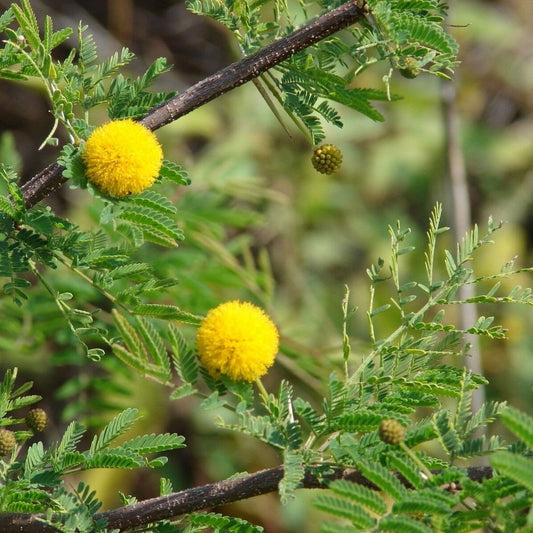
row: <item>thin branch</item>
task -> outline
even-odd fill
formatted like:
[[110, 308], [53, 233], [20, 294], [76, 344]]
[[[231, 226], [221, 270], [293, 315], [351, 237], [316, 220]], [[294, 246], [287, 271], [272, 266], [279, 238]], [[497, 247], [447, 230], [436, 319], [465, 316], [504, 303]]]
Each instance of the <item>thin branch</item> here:
[[[199, 82], [180, 94], [148, 112], [146, 116], [140, 120], [141, 124], [153, 131], [181, 117], [237, 87], [259, 76], [284, 60], [331, 35], [360, 21], [365, 15], [364, 0], [351, 0], [315, 20], [285, 37], [238, 61]], [[66, 181], [62, 174], [64, 168], [54, 162], [21, 187], [27, 207], [33, 206]]]
[[[468, 187], [466, 166], [461, 141], [459, 115], [456, 102], [457, 84], [457, 78], [443, 82], [442, 89], [442, 101], [447, 171], [452, 196], [453, 224], [455, 240], [459, 243], [471, 229], [472, 225], [470, 198]], [[475, 374], [483, 375], [481, 352], [479, 338], [472, 334], [467, 334], [466, 339], [470, 345], [470, 356], [465, 363], [468, 369]], [[467, 330], [474, 325], [478, 316], [476, 303], [460, 305], [459, 316], [460, 325], [463, 330]], [[485, 402], [485, 390], [483, 385], [473, 391], [472, 400], [472, 411], [477, 412]], [[475, 284], [464, 284], [459, 288], [458, 295], [461, 300], [473, 299], [475, 295]], [[481, 436], [484, 432], [480, 430], [477, 434]]]
[[[122, 531], [145, 526], [163, 519], [169, 519], [192, 512], [208, 510], [219, 506], [276, 491], [279, 483], [283, 477], [283, 466], [278, 466], [273, 468], [231, 479], [185, 490], [167, 495], [146, 500], [94, 515], [94, 520], [107, 519], [107, 529], [118, 529]], [[41, 522], [43, 515], [33, 515], [22, 513], [2, 513], [0, 517], [0, 531], [7, 533], [25, 532], [30, 533], [52, 532], [58, 530]], [[301, 488], [327, 488], [328, 483], [336, 479], [345, 479], [372, 489], [377, 488], [357, 470], [337, 468], [327, 477], [319, 477], [308, 469], [301, 484]], [[467, 472], [469, 479], [478, 482], [492, 477], [492, 469], [488, 467], [468, 467]], [[412, 488], [406, 480], [398, 476], [404, 486]], [[435, 475], [441, 471], [433, 471]]]

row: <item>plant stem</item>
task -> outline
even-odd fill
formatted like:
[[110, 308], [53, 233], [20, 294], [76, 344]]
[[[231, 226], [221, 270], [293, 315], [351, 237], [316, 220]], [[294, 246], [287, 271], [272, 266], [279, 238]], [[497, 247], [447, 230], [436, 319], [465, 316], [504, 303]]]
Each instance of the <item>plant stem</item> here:
[[269, 395], [260, 378], [257, 378], [255, 382], [260, 394], [263, 399], [265, 403], [269, 401], [268, 400]]
[[[236, 62], [192, 86], [187, 90], [150, 111], [140, 122], [152, 131], [172, 122], [235, 88], [259, 76], [284, 60], [327, 37], [362, 20], [365, 16], [364, 3], [360, 0], [351, 0], [334, 9], [292, 33], [272, 43], [259, 51]], [[54, 163], [33, 177], [21, 187], [26, 205], [29, 208], [40, 201], [66, 181], [62, 174], [64, 167]]]
[[[453, 79], [444, 81], [442, 87], [442, 109], [445, 134], [445, 146], [448, 178], [452, 196], [454, 230], [455, 240], [459, 243], [472, 226], [472, 221], [465, 160], [461, 143], [459, 118], [456, 103], [457, 81]], [[479, 338], [474, 335], [468, 334], [467, 339], [470, 344], [470, 357], [466, 359], [465, 366], [475, 374], [483, 375]], [[467, 330], [477, 321], [477, 307], [475, 303], [460, 305], [459, 317], [461, 329]], [[472, 401], [472, 411], [477, 412], [485, 402], [485, 388], [481, 386], [473, 392]], [[459, 300], [467, 300], [475, 296], [475, 289], [473, 284], [464, 284], [458, 289]]]
[[425, 475], [429, 479], [433, 479], [433, 475], [430, 470], [426, 467], [416, 454], [406, 445], [404, 441], [400, 442], [400, 446], [402, 449], [412, 460], [420, 469]]
[[39, 280], [56, 303], [57, 306], [64, 317], [72, 332], [77, 336], [75, 329], [69, 317], [64, 303], [58, 299], [57, 295], [57, 291], [49, 284], [44, 276], [43, 277], [34, 263], [30, 263], [31, 269], [34, 274]]
[[120, 307], [129, 314], [133, 314], [131, 310], [125, 305], [121, 302], [113, 295], [101, 287], [95, 284], [93, 280], [79, 269], [73, 266], [67, 261], [65, 257], [58, 253], [55, 254], [56, 259], [60, 262], [66, 267], [90, 285], [112, 303], [116, 307]]

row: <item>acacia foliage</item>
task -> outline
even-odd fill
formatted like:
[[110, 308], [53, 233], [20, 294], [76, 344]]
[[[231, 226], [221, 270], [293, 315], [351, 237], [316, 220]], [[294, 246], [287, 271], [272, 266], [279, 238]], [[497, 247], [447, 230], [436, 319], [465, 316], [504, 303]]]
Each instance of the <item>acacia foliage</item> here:
[[[83, 357], [80, 365], [97, 364], [109, 374], [135, 372], [167, 386], [174, 402], [193, 395], [202, 398], [201, 408], [228, 412], [218, 425], [261, 441], [278, 451], [285, 470], [279, 489], [282, 501], [290, 502], [308, 470], [325, 477], [333, 466], [358, 468], [381, 492], [339, 480], [315, 504], [342, 522], [324, 522], [323, 531], [468, 531], [480, 527], [516, 529], [532, 525], [530, 460], [532, 421], [527, 415], [493, 401], [472, 412], [472, 391], [486, 383], [485, 378], [469, 373], [460, 363], [468, 348], [463, 339], [467, 333], [494, 339], [505, 338], [505, 330], [484, 315], [464, 331], [445, 319], [450, 308], [471, 303], [532, 305], [531, 289], [502, 290], [501, 279], [523, 271], [510, 262], [492, 275], [477, 278], [471, 263], [479, 248], [487, 245], [499, 226], [490, 221], [484, 235], [476, 226], [452, 251], [439, 248], [442, 208], [437, 204], [430, 218], [424, 261], [427, 279], [409, 279], [401, 264], [414, 250], [401, 223], [389, 228], [391, 247], [387, 269], [382, 258], [368, 269], [371, 304], [365, 315], [369, 326], [367, 349], [356, 354], [346, 330], [352, 317], [347, 290], [343, 303], [344, 321], [339, 368], [317, 387], [318, 401], [299, 396], [290, 380], [282, 380], [276, 393], [258, 395], [252, 385], [210, 378], [199, 365], [185, 325], [198, 326], [204, 288], [214, 279], [246, 287], [262, 303], [273, 299], [273, 280], [266, 260], [239, 264], [236, 251], [218, 243], [225, 222], [246, 230], [255, 214], [214, 204], [202, 207], [210, 232], [193, 222], [182, 228], [183, 218], [166, 191], [190, 184], [181, 166], [166, 160], [155, 189], [121, 201], [101, 197], [87, 181], [77, 145], [92, 131], [91, 112], [96, 106], [106, 106], [109, 118], [139, 118], [174, 94], [149, 91], [150, 84], [169, 67], [159, 58], [140, 76], [131, 79], [120, 72], [134, 58], [127, 48], [100, 62], [96, 45], [86, 26], [55, 31], [49, 16], [41, 29], [28, 1], [23, 0], [1, 15], [0, 27], [7, 37], [0, 59], [0, 76], [23, 81], [37, 77], [48, 93], [54, 125], [44, 143], [56, 145], [55, 128], [64, 128], [72, 140], [57, 154], [72, 187], [86, 188], [100, 208], [93, 228], [86, 231], [42, 205], [26, 208], [16, 171], [3, 166], [1, 173], [5, 193], [0, 199], [0, 274], [5, 278], [3, 306], [10, 318], [4, 333], [3, 344], [13, 350], [24, 324], [19, 318], [29, 308], [35, 321], [54, 312], [54, 326]], [[446, 4], [429, 0], [372, 0], [359, 6], [367, 13], [361, 24], [341, 36], [330, 37], [277, 66], [259, 81], [272, 107], [278, 105], [315, 144], [324, 137], [323, 121], [342, 127], [341, 103], [378, 122], [384, 118], [372, 102], [392, 100], [388, 75], [384, 89], [355, 87], [356, 77], [381, 60], [410, 78], [424, 72], [446, 77], [454, 69], [457, 46], [443, 28]], [[73, 491], [65, 482], [66, 475], [94, 468], [133, 468], [162, 466], [164, 459], [145, 455], [183, 447], [183, 438], [175, 434], [141, 435], [117, 444], [115, 440], [134, 424], [138, 413], [134, 408], [121, 411], [96, 434], [87, 450], [81, 444], [87, 428], [73, 420], [57, 442], [46, 446], [40, 441], [26, 448], [29, 432], [18, 432], [19, 449], [3, 462], [2, 511], [45, 513], [47, 522], [64, 531], [104, 531], [105, 522], [94, 522], [100, 503], [94, 491], [82, 483]], [[190, 10], [213, 18], [233, 31], [245, 56], [294, 30], [296, 16], [284, 2], [227, 2], [189, 2]], [[182, 306], [166, 297], [190, 266], [185, 263], [173, 278], [154, 276], [154, 259], [137, 259], [148, 245], [175, 249], [187, 232], [210, 243], [229, 268], [195, 270], [196, 293]], [[233, 518], [212, 513], [187, 515], [178, 525], [160, 521], [153, 530], [198, 531], [208, 527], [223, 531], [257, 531], [261, 528]], [[23, 418], [9, 414], [39, 399], [25, 395], [31, 385], [15, 386], [16, 371], [7, 371], [2, 386], [2, 425], [20, 424]], [[499, 476], [479, 483], [470, 481], [459, 463], [478, 455], [488, 455]], [[391, 418], [406, 427], [405, 448], [390, 447], [379, 440], [378, 424]], [[64, 386], [81, 399], [99, 385], [104, 394], [120, 387], [88, 373], [88, 379]], [[499, 416], [518, 440], [508, 445], [499, 437], [478, 436], [478, 431]], [[65, 415], [67, 419], [101, 413], [104, 403], [79, 403]], [[52, 52], [72, 34], [79, 43], [65, 59], [56, 61]], [[458, 289], [467, 283], [482, 287], [476, 297], [465, 302], [457, 298]], [[397, 319], [392, 331], [379, 331], [379, 315], [395, 312]], [[392, 291], [389, 303], [375, 307], [377, 291], [386, 290], [387, 281]], [[66, 272], [78, 281], [64, 288], [52, 270]], [[440, 447], [440, 456], [429, 455], [417, 446], [435, 441]], [[339, 2], [319, 2], [321, 13], [334, 9]], [[36, 325], [44, 344], [50, 323]], [[399, 472], [411, 485], [406, 487], [392, 472]], [[439, 475], [427, 476], [427, 469], [445, 469]], [[170, 482], [164, 482], [161, 493], [172, 490]]]

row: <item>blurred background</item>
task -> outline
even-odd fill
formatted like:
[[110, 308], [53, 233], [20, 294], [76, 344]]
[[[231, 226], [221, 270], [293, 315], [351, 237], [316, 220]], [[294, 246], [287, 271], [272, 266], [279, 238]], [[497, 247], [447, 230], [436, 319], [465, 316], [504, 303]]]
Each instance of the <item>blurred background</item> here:
[[[280, 362], [264, 383], [275, 391], [282, 376], [296, 380], [300, 393], [309, 396], [342, 357], [342, 301], [346, 284], [351, 292], [351, 306], [358, 308], [348, 323], [355, 358], [368, 346], [368, 330], [365, 314], [370, 297], [366, 269], [381, 256], [387, 263], [390, 252], [388, 225], [412, 228], [410, 242], [418, 251], [406, 256], [402, 271], [406, 279], [423, 280], [425, 235], [431, 210], [437, 201], [444, 203], [444, 225], [454, 227], [451, 192], [446, 167], [445, 126], [443, 116], [443, 81], [425, 76], [409, 81], [395, 74], [391, 90], [404, 99], [379, 106], [386, 122], [379, 124], [341, 107], [344, 129], [328, 128], [325, 142], [339, 145], [345, 158], [341, 170], [331, 177], [315, 173], [311, 164], [312, 146], [287, 120], [292, 136], [286, 134], [252, 83], [243, 86], [158, 131], [167, 158], [183, 165], [192, 180], [190, 188], [167, 192], [177, 205], [186, 240], [174, 251], [147, 245], [140, 254], [156, 262], [157, 275], [177, 277], [179, 283], [166, 298], [197, 315], [230, 298], [251, 299], [266, 307], [280, 326], [285, 350]], [[489, 215], [506, 223], [493, 244], [482, 249], [475, 262], [476, 276], [494, 273], [515, 255], [517, 267], [533, 265], [533, 107], [532, 9], [524, 0], [474, 0], [452, 3], [449, 29], [460, 43], [460, 64], [457, 70], [457, 108], [472, 217], [483, 235]], [[167, 390], [136, 377], [111, 358], [96, 366], [80, 360], [53, 304], [37, 288], [30, 304], [32, 313], [3, 301], [0, 331], [1, 366], [17, 365], [24, 380], [33, 380], [53, 421], [46, 438], [53, 441], [69, 420], [77, 417], [95, 425], [124, 406], [137, 406], [146, 414], [140, 432], [174, 431], [187, 436], [188, 448], [174, 453], [164, 473], [178, 489], [222, 479], [242, 470], [253, 471], [278, 464], [276, 454], [255, 441], [216, 429], [212, 412], [201, 411], [195, 399], [169, 403]], [[212, 21], [190, 14], [181, 0], [50, 1], [31, 0], [38, 16], [52, 15], [56, 28], [87, 23], [103, 59], [126, 45], [138, 56], [130, 71], [139, 74], [156, 58], [164, 55], [175, 68], [160, 79], [158, 89], [180, 91], [239, 58], [237, 47], [230, 33]], [[533, 313], [530, 307], [481, 307], [479, 314], [492, 315], [509, 330], [509, 340], [481, 343], [483, 372], [490, 381], [487, 396], [529, 410], [533, 380]], [[53, 124], [41, 86], [0, 81], [0, 160], [17, 165], [25, 180], [57, 158], [57, 149], [49, 147], [36, 151]], [[268, 533], [313, 532], [315, 526], [307, 492], [282, 509], [275, 494], [252, 499], [225, 510], [262, 524]], [[97, 471], [85, 479], [97, 489], [107, 508], [117, 504], [117, 490], [141, 499], [157, 495], [159, 472], [138, 474]], [[95, 226], [100, 206], [86, 192], [64, 188], [46, 201], [63, 215], [87, 230]], [[64, 286], [101, 306], [90, 289], [63, 271], [49, 273], [57, 288]], [[384, 89], [382, 78], [389, 70], [384, 63], [356, 78], [358, 86]], [[531, 286], [533, 279], [525, 274], [503, 282], [508, 292], [515, 285]], [[384, 337], [398, 316], [384, 316], [378, 324]], [[105, 109], [92, 113], [93, 124], [106, 121]], [[455, 249], [453, 233], [443, 234], [443, 245]], [[114, 374], [114, 394], [106, 388], [108, 373]], [[11, 3], [0, 0], [0, 11]], [[389, 301], [386, 292], [377, 299]]]

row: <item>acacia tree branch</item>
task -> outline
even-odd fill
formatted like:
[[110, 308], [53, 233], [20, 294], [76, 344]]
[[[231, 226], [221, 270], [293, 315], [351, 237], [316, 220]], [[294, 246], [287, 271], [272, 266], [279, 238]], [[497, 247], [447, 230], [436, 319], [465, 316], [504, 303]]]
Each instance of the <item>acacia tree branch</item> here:
[[[187, 114], [197, 108], [241, 85], [259, 76], [282, 61], [342, 29], [357, 23], [365, 16], [365, 0], [351, 0], [286, 36], [274, 42], [253, 54], [238, 61], [197, 83], [182, 93], [151, 110], [139, 122], [153, 131]], [[56, 162], [45, 168], [21, 187], [27, 208], [33, 206], [64, 183], [66, 179], [62, 174], [64, 168]]]
[[[283, 466], [279, 466], [231, 479], [213, 483], [146, 500], [94, 515], [94, 520], [107, 519], [107, 529], [117, 529], [121, 531], [142, 527], [160, 520], [174, 518], [181, 515], [197, 511], [205, 511], [219, 506], [275, 491], [283, 477]], [[20, 513], [2, 513], [0, 517], [0, 531], [7, 533], [25, 532], [30, 533], [52, 532], [58, 529], [42, 523], [43, 515]], [[301, 488], [327, 488], [328, 483], [336, 479], [344, 479], [376, 490], [378, 489], [357, 470], [349, 469], [335, 468], [332, 473], [324, 477], [318, 477], [312, 470], [307, 470], [301, 484]], [[492, 469], [486, 466], [466, 468], [469, 479], [477, 482], [492, 477]], [[404, 486], [412, 488], [404, 478], [397, 476]], [[434, 475], [442, 472], [435, 470]]]

